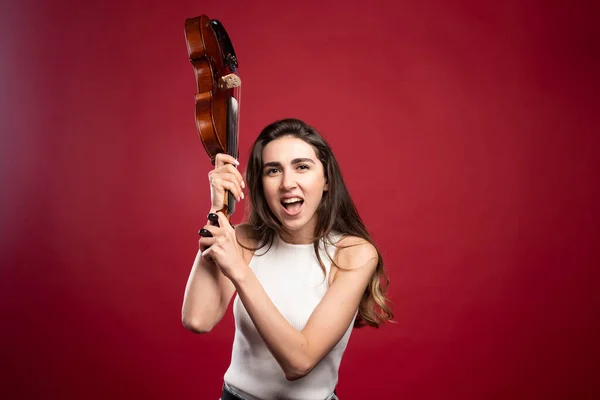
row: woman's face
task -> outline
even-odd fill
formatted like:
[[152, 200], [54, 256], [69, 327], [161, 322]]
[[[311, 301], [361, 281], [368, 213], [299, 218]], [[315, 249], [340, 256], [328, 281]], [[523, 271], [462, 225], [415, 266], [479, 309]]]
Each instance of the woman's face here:
[[317, 219], [316, 211], [327, 188], [323, 166], [317, 156], [313, 147], [304, 141], [294, 137], [289, 136], [277, 139], [267, 144], [262, 153], [263, 162], [262, 179], [265, 197], [270, 209], [284, 227], [293, 237], [288, 237], [284, 235], [284, 239], [297, 243], [310, 243], [313, 237]]

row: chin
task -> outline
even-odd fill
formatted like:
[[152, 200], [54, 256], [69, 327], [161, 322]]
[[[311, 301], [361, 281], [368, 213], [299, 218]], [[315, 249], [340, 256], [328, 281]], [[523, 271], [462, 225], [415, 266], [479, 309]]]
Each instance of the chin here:
[[283, 227], [290, 232], [297, 232], [301, 230], [306, 226], [306, 222], [304, 221], [287, 221], [283, 220], [282, 225]]
[[[295, 220], [283, 219], [279, 220], [282, 221], [282, 227], [286, 230], [293, 236], [297, 234], [304, 236], [308, 229], [310, 229], [310, 236], [314, 235], [314, 225], [312, 225], [313, 220], [307, 220], [302, 218]], [[312, 226], [312, 228], [309, 227]]]

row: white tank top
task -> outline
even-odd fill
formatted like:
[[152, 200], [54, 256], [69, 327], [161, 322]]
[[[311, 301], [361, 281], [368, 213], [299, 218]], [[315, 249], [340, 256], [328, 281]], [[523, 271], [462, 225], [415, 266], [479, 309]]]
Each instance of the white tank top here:
[[[354, 318], [339, 342], [334, 347], [309, 374], [299, 380], [291, 381], [286, 380], [283, 371], [268, 349], [255, 327], [238, 295], [235, 296], [233, 308], [236, 329], [234, 338], [231, 363], [224, 377], [224, 381], [243, 397], [249, 400], [283, 399], [298, 400], [322, 400], [327, 398], [336, 387], [340, 363], [352, 330]], [[326, 270], [325, 276], [315, 254], [313, 245], [295, 245], [287, 243], [276, 237], [271, 248], [267, 252], [268, 246], [256, 251], [249, 265], [275, 306], [285, 318], [296, 330], [301, 331], [305, 326], [310, 316], [325, 294], [328, 288], [331, 261], [325, 252], [325, 245], [321, 241], [320, 254]], [[327, 248], [332, 259], [335, 255], [335, 246], [328, 244]], [[332, 235], [331, 240], [334, 244], [340, 239], [340, 235]]]

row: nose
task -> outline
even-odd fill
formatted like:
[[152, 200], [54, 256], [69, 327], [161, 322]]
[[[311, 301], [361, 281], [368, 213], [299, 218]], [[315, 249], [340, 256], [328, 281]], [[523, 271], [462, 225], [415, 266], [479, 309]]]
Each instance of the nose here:
[[288, 171], [283, 171], [282, 176], [282, 178], [280, 188], [285, 191], [287, 191], [296, 187], [296, 181], [293, 173], [292, 173]]

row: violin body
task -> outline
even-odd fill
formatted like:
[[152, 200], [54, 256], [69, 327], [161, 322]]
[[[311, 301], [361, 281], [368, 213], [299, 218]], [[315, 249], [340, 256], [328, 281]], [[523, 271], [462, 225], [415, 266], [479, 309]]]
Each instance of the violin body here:
[[[195, 18], [190, 18], [185, 21], [185, 32], [189, 58], [194, 70], [197, 86], [197, 93], [195, 97], [195, 105], [196, 127], [203, 145], [214, 166], [217, 153], [226, 153], [238, 159], [238, 132], [239, 112], [241, 96], [241, 81], [237, 72], [238, 63], [229, 37], [220, 22], [203, 15]], [[225, 199], [226, 207], [226, 213], [229, 217], [234, 211], [235, 199], [229, 192]]]

